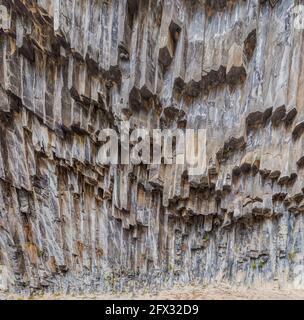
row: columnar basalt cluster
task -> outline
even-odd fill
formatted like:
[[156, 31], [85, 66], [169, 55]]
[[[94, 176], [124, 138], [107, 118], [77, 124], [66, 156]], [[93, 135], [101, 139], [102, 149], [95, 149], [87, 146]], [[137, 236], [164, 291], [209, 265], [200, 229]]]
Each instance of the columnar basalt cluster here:
[[[290, 9], [301, 1], [283, 0], [52, 0], [1, 0], [8, 13], [7, 23], [0, 31], [0, 286], [9, 290], [134, 290], [145, 287], [153, 289], [179, 282], [188, 283], [195, 280], [205, 283], [227, 281], [236, 285], [251, 285], [277, 281], [283, 286], [291, 285], [304, 270], [304, 90], [303, 31], [292, 27], [295, 18]], [[187, 165], [104, 165], [99, 161], [100, 131], [106, 127], [120, 131], [119, 122], [129, 120], [132, 128], [165, 129], [203, 128], [207, 130], [207, 165], [202, 176], [189, 176]]]

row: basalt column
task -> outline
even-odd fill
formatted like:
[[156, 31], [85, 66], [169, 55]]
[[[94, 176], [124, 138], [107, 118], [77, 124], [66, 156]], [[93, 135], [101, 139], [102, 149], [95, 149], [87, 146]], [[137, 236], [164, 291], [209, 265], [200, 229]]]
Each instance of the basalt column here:
[[[11, 291], [90, 291], [153, 289], [197, 281], [204, 284], [226, 282], [236, 285], [252, 286], [277, 282], [283, 287], [301, 285], [304, 265], [304, 34], [294, 8], [304, 4], [301, 0], [81, 0], [1, 0], [0, 36], [0, 288]], [[122, 121], [130, 122], [130, 128], [165, 129], [204, 128], [207, 136], [205, 146], [207, 161], [200, 175], [190, 175], [186, 164], [104, 164], [99, 157], [104, 142], [101, 136], [102, 129], [112, 129], [120, 134]]]

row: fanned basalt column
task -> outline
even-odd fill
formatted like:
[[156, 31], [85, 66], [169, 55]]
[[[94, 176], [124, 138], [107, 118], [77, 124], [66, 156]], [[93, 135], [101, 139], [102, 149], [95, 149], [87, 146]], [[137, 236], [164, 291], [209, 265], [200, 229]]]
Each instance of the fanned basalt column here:
[[[0, 284], [3, 289], [18, 291], [135, 290], [146, 287], [151, 290], [181, 282], [200, 281], [205, 284], [227, 281], [235, 285], [260, 285], [277, 281], [281, 286], [300, 285], [304, 268], [304, 134], [304, 50], [303, 31], [292, 28], [295, 18], [290, 9], [295, 1], [230, 0], [226, 1], [148, 0], [1, 0], [7, 9], [8, 17], [0, 32]], [[149, 129], [202, 128], [207, 129], [207, 166], [201, 176], [191, 177], [184, 165], [101, 165], [98, 155], [101, 144], [99, 134], [104, 127], [119, 130], [120, 120], [129, 120], [133, 128], [142, 126]]]

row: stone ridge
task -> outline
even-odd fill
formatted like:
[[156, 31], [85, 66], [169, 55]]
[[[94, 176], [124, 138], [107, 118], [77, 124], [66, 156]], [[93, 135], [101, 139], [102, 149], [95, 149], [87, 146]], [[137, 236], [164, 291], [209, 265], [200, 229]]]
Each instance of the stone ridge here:
[[[289, 10], [295, 1], [236, 0], [232, 1], [154, 0], [2, 0], [9, 12], [9, 27], [0, 30], [0, 287], [12, 291], [45, 290], [76, 291], [131, 290], [146, 287], [150, 290], [198, 280], [204, 283], [227, 281], [234, 285], [250, 285], [276, 281], [287, 287], [296, 279], [300, 268], [304, 268], [304, 219], [303, 167], [304, 95], [303, 30], [293, 29], [293, 16]], [[189, 176], [187, 165], [102, 165], [98, 158], [100, 130], [108, 127], [118, 130], [120, 120], [130, 120], [132, 128], [143, 127], [151, 129], [202, 128], [207, 129], [207, 165], [202, 176]]]

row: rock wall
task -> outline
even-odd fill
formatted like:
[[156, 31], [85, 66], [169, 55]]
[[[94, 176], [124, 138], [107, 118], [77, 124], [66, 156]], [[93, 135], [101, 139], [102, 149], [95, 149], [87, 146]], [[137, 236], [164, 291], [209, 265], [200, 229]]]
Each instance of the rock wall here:
[[[236, 285], [250, 285], [277, 282], [282, 286], [301, 285], [304, 268], [304, 153], [304, 50], [303, 31], [293, 28], [296, 17], [292, 12], [292, 6], [303, 2], [288, 0], [71, 0], [2, 0], [2, 5], [7, 9], [8, 17], [0, 33], [0, 285], [7, 290], [134, 290], [145, 287], [151, 289], [199, 280], [203, 283], [228, 281]], [[129, 120], [133, 128], [139, 127], [168, 129], [203, 128], [207, 129], [207, 164], [201, 176], [189, 176], [186, 165], [102, 165], [99, 160], [100, 130], [104, 128], [120, 129], [120, 120]]]

